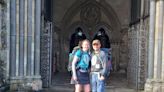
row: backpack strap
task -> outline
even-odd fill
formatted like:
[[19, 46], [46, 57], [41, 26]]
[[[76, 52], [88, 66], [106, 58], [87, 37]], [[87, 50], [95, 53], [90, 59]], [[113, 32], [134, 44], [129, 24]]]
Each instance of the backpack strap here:
[[[101, 56], [94, 53], [91, 55], [96, 55], [100, 61], [103, 66], [103, 61], [101, 57], [99, 57]], [[100, 53], [99, 52], [99, 54], [100, 54]]]
[[[79, 65], [77, 65], [77, 69], [80, 68], [85, 70], [89, 69], [89, 68], [89, 64], [88, 64], [84, 61], [82, 61], [84, 60], [80, 61], [86, 65], [88, 65], [88, 66], [87, 68], [84, 68]], [[81, 49], [81, 53], [80, 58], [77, 64], [78, 64], [81, 58], [84, 54], [84, 53]], [[90, 55], [87, 51], [88, 58], [90, 59]]]
[[102, 58], [98, 55], [96, 55], [100, 61], [103, 66], [104, 64]]
[[83, 52], [80, 48], [80, 56], [78, 62], [76, 64], [76, 69], [80, 68], [80, 66], [78, 66], [79, 61], [80, 61], [83, 54]]

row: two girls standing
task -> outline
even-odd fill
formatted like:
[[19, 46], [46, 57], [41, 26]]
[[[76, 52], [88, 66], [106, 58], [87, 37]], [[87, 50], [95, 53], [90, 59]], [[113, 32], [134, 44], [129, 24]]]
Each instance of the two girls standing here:
[[[106, 67], [107, 61], [107, 57], [104, 52], [100, 50], [101, 44], [99, 40], [96, 39], [92, 41], [93, 52], [90, 56], [90, 44], [89, 40], [83, 40], [81, 45], [81, 49], [76, 52], [72, 63], [72, 71], [73, 75], [72, 76], [75, 81], [76, 81], [75, 86], [75, 92], [81, 92], [83, 88], [84, 92], [89, 92], [91, 91], [90, 87], [91, 89], [92, 87], [92, 92], [104, 92], [105, 84], [104, 82], [105, 78]], [[89, 63], [91, 63], [91, 67], [89, 67]], [[91, 73], [91, 77], [90, 76]], [[91, 78], [91, 80], [89, 79]]]

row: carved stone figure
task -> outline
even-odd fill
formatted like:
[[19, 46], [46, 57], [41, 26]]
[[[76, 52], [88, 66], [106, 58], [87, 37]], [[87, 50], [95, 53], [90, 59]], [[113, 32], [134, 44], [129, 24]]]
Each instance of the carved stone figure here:
[[68, 52], [72, 52], [73, 48], [79, 44], [79, 41], [86, 39], [86, 37], [81, 28], [79, 27], [75, 29], [75, 33], [72, 34], [70, 42], [70, 51]]
[[102, 28], [101, 27], [95, 36], [94, 39], [99, 39], [101, 43], [101, 48], [110, 48], [110, 43], [108, 35], [106, 34], [104, 29]]

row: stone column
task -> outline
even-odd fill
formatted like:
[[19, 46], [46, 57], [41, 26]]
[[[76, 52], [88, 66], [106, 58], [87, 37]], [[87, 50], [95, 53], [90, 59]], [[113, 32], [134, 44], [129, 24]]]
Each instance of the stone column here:
[[154, 35], [155, 31], [154, 33], [155, 29], [155, 17], [156, 9], [155, 11], [156, 7], [155, 9], [156, 4], [155, 6], [155, 0], [151, 0], [150, 3], [150, 21], [149, 36], [149, 48], [148, 52], [149, 50], [148, 57], [148, 62], [149, 60], [148, 67], [148, 77], [149, 79], [153, 78], [153, 75], [154, 71], [153, 73], [154, 61]]
[[11, 10], [10, 19], [10, 30], [11, 28], [10, 33], [10, 78], [12, 78], [16, 76], [15, 71], [16, 73], [16, 0], [11, 0], [10, 3], [10, 12]]
[[42, 84], [40, 78], [41, 78], [40, 73], [40, 35], [41, 25], [40, 27], [41, 19], [41, 0], [10, 0], [10, 33], [9, 31], [10, 34], [9, 39], [10, 37], [9, 45], [10, 43], [9, 58], [10, 58], [9, 63], [9, 72], [11, 87], [11, 89], [15, 89], [20, 90], [18, 89], [30, 85], [26, 85], [34, 82], [38, 85], [40, 85], [39, 88], [40, 89]]
[[19, 28], [20, 32], [19, 30], [19, 49], [20, 47], [19, 52], [19, 62], [20, 60], [19, 64], [19, 68], [20, 70], [19, 75], [23, 77], [24, 73], [24, 0], [20, 0], [19, 5], [19, 10], [20, 8], [19, 13], [19, 24], [20, 22]]
[[155, 17], [156, 9], [155, 11], [156, 7], [156, 1], [154, 0], [150, 0], [150, 16], [149, 31], [149, 42], [148, 47], [149, 45], [148, 50], [148, 73], [146, 82], [145, 87], [145, 92], [151, 92], [152, 90], [151, 80], [152, 80], [154, 72], [154, 68], [153, 70], [154, 66], [154, 35], [155, 31], [154, 33], [155, 29]]
[[162, 60], [164, 57], [162, 56], [163, 54], [163, 52], [162, 52], [164, 48], [162, 47], [163, 45], [164, 36], [163, 33], [164, 28], [163, 30], [164, 23], [163, 25], [164, 16], [163, 11], [164, 13], [164, 1], [162, 0], [151, 0], [150, 3], [150, 25], [149, 30], [150, 28], [149, 37], [149, 42], [148, 59], [148, 77], [145, 86], [145, 92], [164, 92], [163, 85], [164, 87], [164, 80], [162, 79], [164, 64]]
[[28, 29], [27, 36], [28, 34], [27, 39], [27, 50], [26, 48], [27, 52], [27, 57], [28, 55], [27, 60], [27, 74], [25, 75], [29, 76], [33, 76], [34, 74], [34, 58], [35, 57], [30, 57], [31, 54], [33, 56], [34, 54], [32, 53], [34, 53], [33, 49], [34, 51], [33, 46], [34, 48], [33, 44], [34, 46], [33, 37], [33, 30], [34, 32], [33, 28], [34, 30], [33, 25], [34, 25], [33, 20], [34, 22], [33, 13], [33, 4], [32, 0], [28, 0], [27, 3], [28, 3], [27, 6], [28, 7], [27, 12], [28, 16], [27, 17], [27, 21], [28, 19], [27, 24]]
[[36, 51], [35, 56], [35, 75], [38, 77], [40, 77], [40, 38], [41, 24], [41, 0], [36, 0], [35, 5], [35, 53]]
[[155, 52], [157, 49], [157, 53], [159, 54], [154, 53], [156, 54], [155, 58], [156, 57], [155, 59], [157, 59], [157, 72], [156, 76], [157, 74], [157, 79], [161, 79], [162, 69], [162, 49], [163, 35], [163, 23], [164, 17], [163, 19], [164, 15], [164, 1], [162, 0], [158, 1], [159, 4], [157, 8], [160, 10], [158, 10], [159, 14], [157, 17], [158, 19], [156, 23], [157, 23], [156, 27], [157, 29], [155, 30], [157, 30], [155, 34], [156, 34], [157, 37], [155, 37], [155, 41], [158, 43], [154, 45], [156, 46], [156, 45], [158, 46], [154, 48], [156, 49]]

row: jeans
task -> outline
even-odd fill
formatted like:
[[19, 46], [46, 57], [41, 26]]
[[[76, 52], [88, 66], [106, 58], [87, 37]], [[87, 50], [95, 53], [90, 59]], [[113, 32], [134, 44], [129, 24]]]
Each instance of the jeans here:
[[92, 92], [105, 92], [105, 84], [104, 80], [99, 80], [98, 78], [99, 74], [92, 73], [91, 76], [91, 82]]

